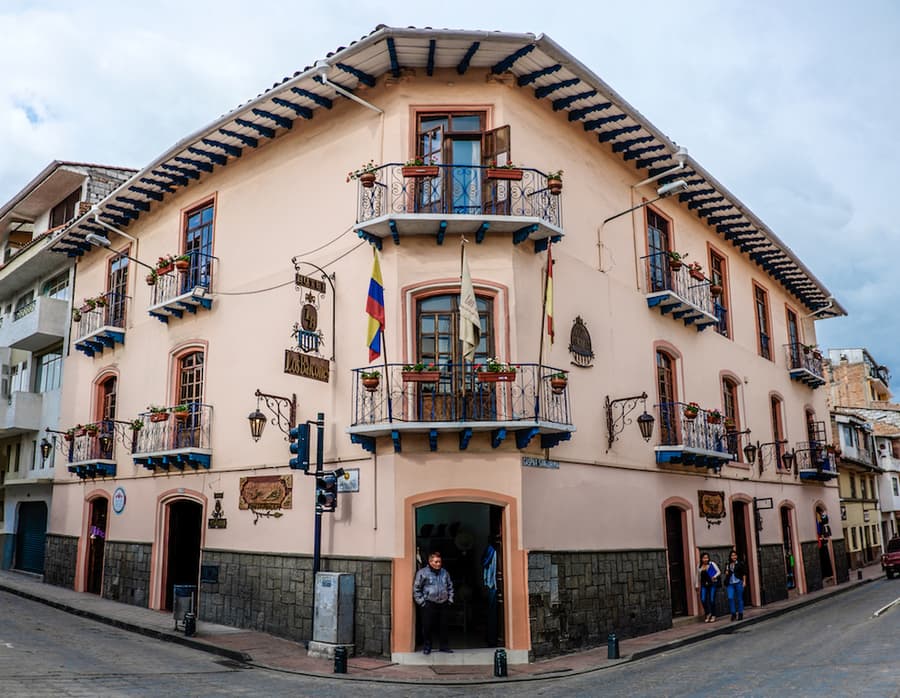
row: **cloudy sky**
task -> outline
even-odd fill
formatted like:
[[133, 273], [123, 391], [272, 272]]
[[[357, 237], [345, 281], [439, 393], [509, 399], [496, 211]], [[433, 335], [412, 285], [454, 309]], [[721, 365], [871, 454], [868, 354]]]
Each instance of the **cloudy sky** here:
[[893, 368], [895, 391], [900, 389], [900, 348], [896, 326], [900, 319], [900, 246], [893, 184], [900, 148], [896, 127], [900, 89], [900, 3], [884, 0], [858, 2], [757, 0], [744, 2], [667, 1], [566, 3], [526, 0], [490, 3], [459, 0], [449, 3], [347, 1], [309, 2], [159, 0], [141, 3], [0, 0], [0, 202], [6, 202], [53, 158], [141, 167], [186, 135], [333, 49], [370, 32], [377, 24], [425, 26], [546, 33], [591, 68], [672, 139], [688, 147], [692, 155], [790, 245], [850, 312], [850, 317], [818, 322], [819, 341], [825, 347], [868, 346], [877, 360]]

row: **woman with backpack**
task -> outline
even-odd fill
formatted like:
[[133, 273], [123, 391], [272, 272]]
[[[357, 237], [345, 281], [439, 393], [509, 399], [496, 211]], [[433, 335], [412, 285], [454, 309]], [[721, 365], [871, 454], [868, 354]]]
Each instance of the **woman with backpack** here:
[[715, 599], [716, 589], [719, 583], [720, 571], [714, 562], [711, 561], [708, 553], [702, 552], [700, 556], [699, 579], [701, 600], [706, 616], [704, 622], [710, 623], [715, 621]]

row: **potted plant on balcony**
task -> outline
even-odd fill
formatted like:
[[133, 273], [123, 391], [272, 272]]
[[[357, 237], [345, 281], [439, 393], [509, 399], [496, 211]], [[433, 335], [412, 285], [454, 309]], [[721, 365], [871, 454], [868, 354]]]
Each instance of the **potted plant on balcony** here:
[[558, 395], [563, 393], [567, 385], [568, 380], [567, 373], [563, 371], [552, 374], [549, 378], [550, 385], [553, 393], [554, 394]]
[[436, 177], [439, 173], [439, 167], [436, 165], [427, 165], [420, 157], [409, 159], [401, 169], [402, 177], [413, 178]]
[[74, 322], [80, 322], [82, 319], [82, 313], [80, 309], [81, 308], [74, 308], [72, 312], [72, 318]]
[[96, 437], [99, 432], [99, 427], [96, 423], [92, 423], [84, 426], [84, 430], [87, 435], [91, 437]]
[[187, 271], [190, 267], [190, 254], [182, 254], [175, 258], [174, 263], [174, 267], [179, 271]]
[[176, 420], [177, 421], [183, 423], [187, 421], [190, 416], [190, 406], [186, 404], [181, 404], [172, 408], [172, 412]]
[[700, 281], [704, 281], [705, 277], [703, 273], [702, 266], [699, 262], [693, 262], [688, 265], [688, 271], [690, 276], [694, 279]]
[[136, 418], [130, 422], [130, 427], [133, 432], [137, 432], [144, 428], [144, 423], [142, 419]]
[[482, 383], [503, 382], [511, 382], [515, 380], [517, 368], [513, 365], [504, 363], [495, 358], [488, 358], [485, 365], [477, 365], [475, 368], [477, 380]]
[[86, 432], [85, 431], [85, 426], [79, 423], [73, 429], [74, 436], [77, 437], [83, 436]]
[[347, 182], [354, 180], [358, 180], [363, 187], [368, 188], [373, 188], [376, 180], [377, 167], [371, 159], [367, 164], [356, 170], [349, 172], [347, 176]]
[[162, 275], [170, 273], [174, 267], [175, 258], [171, 254], [158, 257], [156, 269], [158, 275]]
[[153, 286], [157, 283], [158, 277], [158, 273], [154, 268], [150, 273], [146, 275], [145, 280], [148, 286]]
[[562, 178], [563, 170], [557, 170], [547, 174], [547, 186], [550, 194], [556, 196], [560, 194], [562, 190]]
[[99, 295], [94, 299], [95, 307], [102, 308], [108, 305], [107, 299], [105, 295]]
[[719, 410], [714, 408], [714, 409], [707, 411], [706, 415], [707, 423], [712, 424], [720, 424], [722, 420], [722, 415]]
[[440, 371], [433, 362], [427, 364], [423, 362], [417, 362], [419, 363], [403, 365], [401, 377], [404, 382], [423, 383], [432, 383], [437, 382], [440, 378]]
[[523, 170], [514, 166], [511, 162], [501, 165], [497, 165], [495, 160], [492, 160], [490, 165], [487, 167], [485, 177], [490, 180], [505, 180], [518, 181], [523, 178]]
[[65, 441], [69, 442], [73, 441], [75, 434], [75, 428], [70, 428], [64, 432], [63, 437]]
[[148, 410], [150, 414], [149, 418], [151, 422], [160, 422], [167, 421], [169, 417], [169, 413], [167, 409], [161, 406], [149, 405]]
[[684, 406], [683, 410], [683, 414], [686, 419], [690, 420], [694, 420], [698, 416], [700, 409], [699, 404], [695, 402], [691, 402]]
[[737, 428], [735, 420], [731, 418], [725, 417], [724, 424], [726, 432], [735, 432]]
[[711, 283], [710, 288], [710, 293], [713, 298], [719, 298], [723, 293], [723, 287], [719, 284], [715, 283]]
[[683, 254], [676, 251], [669, 251], [665, 253], [668, 256], [669, 266], [673, 272], [679, 272], [684, 263], [684, 259], [688, 256], [687, 253]]
[[380, 371], [376, 370], [370, 371], [361, 371], [361, 382], [366, 391], [373, 394], [378, 388], [380, 384]]
[[81, 312], [84, 313], [90, 312], [91, 310], [95, 309], [96, 305], [96, 300], [93, 298], [84, 298], [80, 307]]

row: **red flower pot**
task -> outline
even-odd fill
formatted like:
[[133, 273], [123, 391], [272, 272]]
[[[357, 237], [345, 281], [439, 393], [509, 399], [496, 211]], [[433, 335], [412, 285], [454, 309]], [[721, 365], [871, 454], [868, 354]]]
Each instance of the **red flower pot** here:
[[439, 166], [422, 166], [403, 166], [401, 170], [402, 177], [413, 178], [437, 177], [439, 173]]
[[376, 176], [374, 172], [368, 172], [361, 174], [358, 178], [362, 186], [366, 188], [373, 188], [376, 180]]
[[517, 181], [523, 179], [523, 170], [514, 168], [487, 168], [486, 174], [487, 179], [494, 180], [513, 180]]
[[152, 422], [163, 422], [168, 420], [169, 416], [169, 412], [155, 412], [150, 414], [149, 419]]
[[436, 371], [416, 371], [402, 372], [401, 377], [404, 382], [423, 383], [434, 383], [440, 381], [440, 371], [434, 370]]
[[476, 377], [478, 381], [484, 383], [507, 382], [511, 382], [515, 381], [516, 375], [516, 371], [506, 372], [492, 372], [484, 371], [476, 373]]

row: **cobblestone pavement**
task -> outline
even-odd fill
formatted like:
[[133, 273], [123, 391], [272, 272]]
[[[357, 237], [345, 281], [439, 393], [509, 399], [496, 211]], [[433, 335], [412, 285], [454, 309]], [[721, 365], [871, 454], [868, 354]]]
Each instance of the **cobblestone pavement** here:
[[152, 639], [68, 614], [6, 593], [0, 593], [0, 696], [238, 696], [242, 695], [341, 696], [363, 693], [374, 696], [403, 696], [424, 692], [431, 696], [685, 696], [689, 695], [900, 696], [900, 663], [895, 656], [900, 625], [900, 606], [873, 619], [874, 611], [900, 596], [900, 581], [880, 580], [792, 613], [657, 656], [575, 676], [496, 685], [429, 687], [312, 677], [246, 667], [190, 648]]

